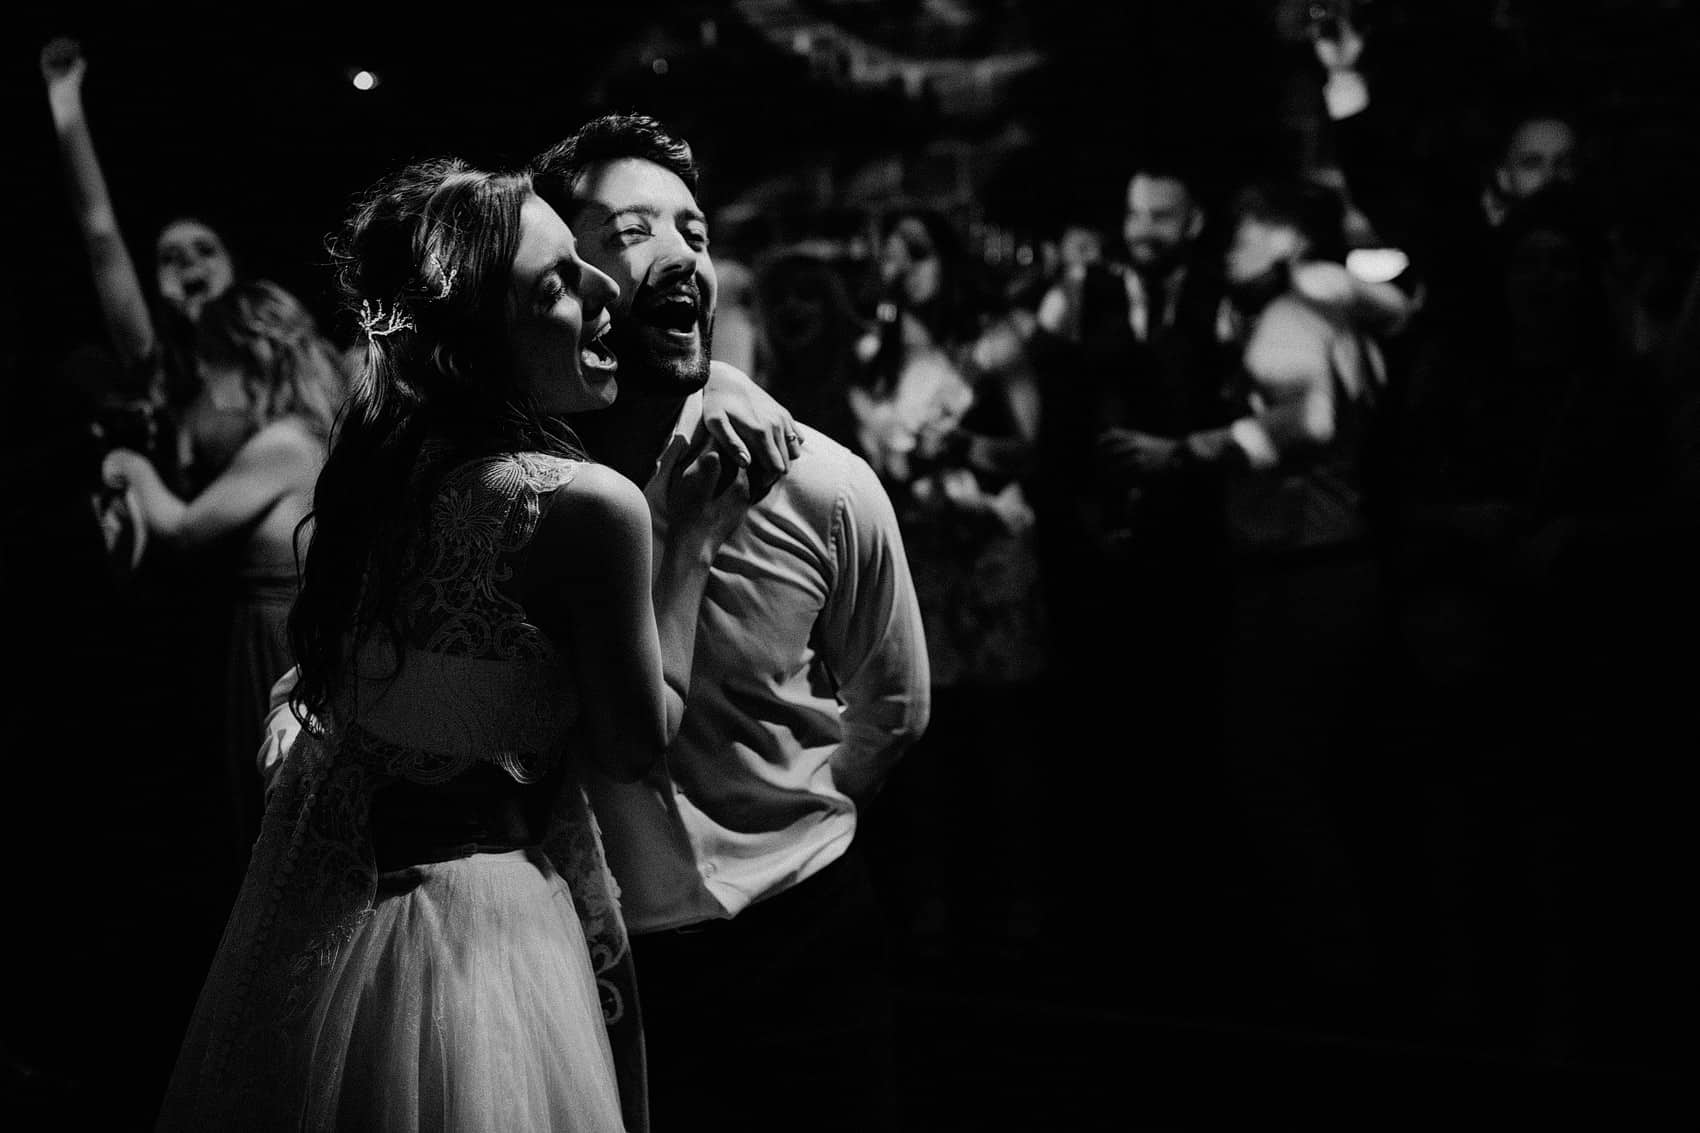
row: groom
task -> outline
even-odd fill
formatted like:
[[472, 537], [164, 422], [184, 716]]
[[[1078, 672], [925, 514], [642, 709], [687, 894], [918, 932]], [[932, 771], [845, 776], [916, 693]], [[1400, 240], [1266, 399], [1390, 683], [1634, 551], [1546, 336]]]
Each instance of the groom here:
[[[896, 1128], [891, 992], [880, 916], [855, 837], [859, 810], [927, 724], [930, 686], [920, 615], [893, 509], [874, 473], [858, 456], [805, 425], [803, 453], [757, 502], [715, 556], [701, 611], [694, 676], [680, 733], [656, 772], [638, 784], [592, 783], [591, 789], [634, 946], [649, 1054], [652, 1114], [658, 1130], [845, 1129], [861, 1133]], [[646, 488], [658, 542], [668, 537], [665, 483], [700, 422], [717, 288], [705, 217], [696, 200], [697, 169], [688, 146], [647, 116], [609, 115], [596, 119], [531, 163], [537, 190], [573, 227], [581, 256], [621, 284], [609, 340], [620, 360], [620, 394], [613, 406], [572, 422], [591, 453]]]

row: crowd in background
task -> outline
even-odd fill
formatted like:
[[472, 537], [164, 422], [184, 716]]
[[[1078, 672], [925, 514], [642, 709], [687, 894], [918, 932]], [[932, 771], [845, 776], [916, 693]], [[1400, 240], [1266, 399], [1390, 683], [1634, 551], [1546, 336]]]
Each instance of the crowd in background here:
[[[1022, 972], [1120, 1007], [1493, 1046], [1556, 1056], [1659, 1063], [1676, 1032], [1678, 824], [1673, 786], [1690, 677], [1696, 488], [1700, 488], [1700, 256], [1692, 245], [1637, 246], [1626, 238], [1632, 205], [1595, 193], [1585, 126], [1557, 107], [1510, 108], [1492, 154], [1459, 153], [1456, 168], [1410, 168], [1357, 64], [1350, 27], [1317, 44], [1331, 123], [1326, 162], [1200, 174], [1186, 148], [1128, 154], [1118, 229], [1033, 207], [1035, 238], [1009, 257], [935, 202], [904, 199], [781, 241], [716, 230], [722, 291], [714, 351], [874, 467], [896, 505], [925, 620], [934, 694], [932, 725], [866, 817], [893, 938], [910, 975]], [[66, 360], [67, 405], [38, 424], [40, 474], [0, 563], [13, 604], [48, 606], [29, 626], [41, 664], [19, 693], [87, 706], [27, 716], [16, 733], [27, 751], [65, 750], [119, 786], [79, 796], [46, 767], [25, 772], [28, 797], [49, 801], [32, 845], [95, 844], [81, 858], [144, 874], [146, 893], [93, 895], [52, 869], [26, 882], [47, 923], [95, 917], [117, 932], [168, 932], [178, 943], [127, 1032], [174, 1040], [257, 828], [261, 790], [251, 762], [268, 687], [289, 665], [280, 627], [295, 586], [293, 545], [341, 393], [358, 360], [283, 287], [242, 273], [221, 232], [185, 217], [158, 233], [150, 272], [129, 263], [77, 98], [82, 58], [65, 43], [43, 52], [43, 73], [109, 341]], [[97, 1003], [51, 989], [28, 1005], [41, 1049], [74, 1047]], [[111, 962], [99, 936], [66, 944], [67, 968]]]
[[937, 698], [934, 726], [873, 817], [901, 930], [915, 954], [1081, 966], [1137, 1004], [1553, 1053], [1585, 1049], [1644, 1057], [1668, 1033], [1675, 936], [1664, 909], [1680, 838], [1664, 791], [1688, 668], [1668, 660], [1692, 628], [1695, 343], [1700, 277], [1692, 244], [1635, 245], [1632, 206], [1597, 193], [1584, 126], [1560, 107], [1507, 106], [1494, 150], [1437, 167], [1406, 161], [1363, 75], [1352, 30], [1317, 45], [1330, 121], [1325, 163], [1250, 170], [1228, 185], [1200, 176], [1185, 149], [1128, 155], [1121, 228], [1057, 222], [1014, 258], [918, 201], [870, 212], [863, 231], [751, 249], [747, 332], [721, 346], [796, 411], [867, 457], [896, 499], [925, 611]]
[[1502, 107], [1492, 149], [1456, 146], [1447, 165], [1413, 161], [1356, 63], [1363, 43], [1349, 26], [1315, 46], [1329, 123], [1318, 160], [1211, 180], [1188, 145], [1128, 155], [1120, 231], [1063, 217], [1019, 257], [922, 206], [875, 211], [857, 236], [766, 248], [750, 259], [753, 344], [736, 357], [798, 411], [864, 453], [892, 487], [926, 609], [939, 708], [922, 756], [906, 766], [874, 828], [889, 841], [895, 904], [916, 953], [1004, 958], [1031, 948], [1148, 1008], [1277, 1019], [1526, 1050], [1650, 1054], [1678, 1017], [1670, 998], [1679, 937], [1665, 910], [1681, 841], [1663, 795], [1689, 669], [1667, 661], [1693, 626], [1694, 339], [1700, 278], [1691, 240], [1642, 241], [1634, 203], [1599, 192], [1594, 140], [1565, 108], [1533, 102]]

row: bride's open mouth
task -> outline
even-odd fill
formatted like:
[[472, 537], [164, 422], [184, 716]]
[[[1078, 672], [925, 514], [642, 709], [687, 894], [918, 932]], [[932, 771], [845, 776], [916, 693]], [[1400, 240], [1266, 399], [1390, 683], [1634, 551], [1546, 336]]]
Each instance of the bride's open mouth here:
[[606, 342], [611, 320], [605, 315], [592, 337], [582, 345], [580, 352], [581, 362], [587, 373], [604, 379], [613, 377], [617, 371], [618, 360]]

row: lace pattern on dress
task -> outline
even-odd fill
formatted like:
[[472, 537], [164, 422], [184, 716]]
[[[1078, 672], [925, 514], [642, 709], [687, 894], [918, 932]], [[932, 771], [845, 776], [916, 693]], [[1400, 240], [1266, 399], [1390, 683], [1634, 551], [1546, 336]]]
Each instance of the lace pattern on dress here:
[[507, 458], [472, 461], [457, 466], [444, 477], [433, 499], [428, 536], [410, 546], [399, 607], [413, 647], [450, 655], [525, 663], [553, 663], [554, 651], [543, 634], [527, 621], [522, 606], [499, 589], [514, 573], [508, 558], [529, 545], [541, 514], [541, 498], [571, 480], [578, 466], [573, 462], [540, 454], [515, 454]]

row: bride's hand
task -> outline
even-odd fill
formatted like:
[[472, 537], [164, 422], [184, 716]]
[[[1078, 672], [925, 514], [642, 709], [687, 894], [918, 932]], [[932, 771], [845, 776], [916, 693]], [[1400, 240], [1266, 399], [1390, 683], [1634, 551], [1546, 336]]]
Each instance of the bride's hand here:
[[766, 485], [787, 472], [791, 462], [801, 454], [802, 441], [794, 419], [788, 410], [752, 379], [728, 363], [713, 361], [704, 391], [703, 421], [710, 434], [725, 448], [739, 457], [741, 463], [751, 466], [757, 483]]
[[676, 544], [688, 541], [711, 553], [742, 521], [748, 510], [752, 497], [749, 471], [722, 452], [713, 441], [705, 439], [700, 450], [688, 460], [681, 458], [668, 487], [668, 513], [672, 517], [673, 535], [670, 542]]
[[126, 489], [147, 471], [151, 471], [151, 466], [145, 457], [133, 450], [118, 448], [107, 453], [102, 461], [101, 476], [103, 482], [108, 488], [118, 491]]

